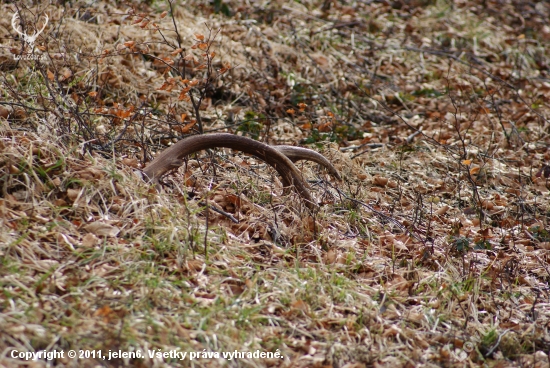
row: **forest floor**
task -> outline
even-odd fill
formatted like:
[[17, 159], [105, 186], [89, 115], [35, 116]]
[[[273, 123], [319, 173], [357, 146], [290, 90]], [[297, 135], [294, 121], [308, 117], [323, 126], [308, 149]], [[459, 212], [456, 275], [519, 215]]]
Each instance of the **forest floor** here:
[[[42, 366], [347, 367], [438, 367], [443, 366], [550, 367], [550, 2], [513, 0], [256, 1], [145, 1], [3, 2], [0, 30], [0, 366]], [[186, 135], [230, 132], [272, 144], [300, 145], [323, 153], [340, 172], [340, 181], [315, 164], [297, 163], [319, 207], [310, 210], [296, 193], [284, 189], [276, 171], [258, 159], [227, 149], [205, 150], [186, 159], [184, 167], [165, 176], [159, 190], [141, 179], [140, 170], [160, 151]], [[65, 356], [26, 362], [24, 352], [63, 351]], [[130, 353], [126, 358], [112, 355], [119, 351]]]

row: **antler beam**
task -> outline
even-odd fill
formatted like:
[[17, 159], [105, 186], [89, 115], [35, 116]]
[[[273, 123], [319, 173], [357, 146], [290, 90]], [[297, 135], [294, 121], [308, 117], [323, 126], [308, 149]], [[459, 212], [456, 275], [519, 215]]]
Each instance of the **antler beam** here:
[[158, 182], [159, 178], [168, 171], [182, 165], [184, 157], [192, 153], [205, 149], [222, 147], [234, 149], [254, 156], [262, 160], [274, 168], [280, 175], [284, 186], [292, 186], [301, 197], [306, 201], [306, 205], [313, 209], [316, 205], [308, 190], [308, 186], [302, 181], [300, 173], [291, 161], [304, 160], [309, 160], [319, 163], [328, 169], [331, 174], [340, 179], [338, 172], [326, 158], [317, 152], [308, 149], [290, 146], [271, 146], [245, 137], [222, 133], [205, 135], [196, 135], [184, 138], [162, 152], [151, 162], [147, 165], [143, 171], [147, 178], [154, 182]]

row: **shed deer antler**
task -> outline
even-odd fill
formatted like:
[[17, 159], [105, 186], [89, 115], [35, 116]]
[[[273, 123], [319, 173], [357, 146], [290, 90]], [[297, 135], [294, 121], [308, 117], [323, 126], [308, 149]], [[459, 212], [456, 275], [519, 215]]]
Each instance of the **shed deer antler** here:
[[306, 160], [315, 162], [321, 165], [327, 169], [331, 175], [335, 177], [336, 179], [341, 180], [341, 178], [338, 172], [330, 162], [324, 156], [317, 152], [310, 149], [299, 147], [283, 145], [272, 146], [286, 156], [293, 162], [296, 162], [302, 160]]
[[38, 37], [43, 31], [47, 25], [49, 20], [49, 18], [47, 14], [45, 14], [45, 21], [43, 27], [38, 31], [32, 35], [27, 35], [27, 34], [23, 32], [18, 30], [17, 20], [19, 19], [19, 13], [15, 12], [12, 18], [12, 26], [15, 31], [20, 35], [21, 35], [26, 43], [28, 43], [31, 48], [33, 48], [35, 42]]
[[274, 168], [280, 174], [284, 186], [292, 186], [302, 197], [309, 208], [314, 208], [316, 205], [308, 190], [308, 186], [302, 181], [300, 173], [292, 161], [305, 160], [314, 161], [326, 167], [333, 176], [340, 179], [338, 172], [324, 156], [312, 150], [290, 146], [271, 146], [246, 137], [223, 133], [204, 135], [196, 135], [184, 138], [162, 152], [144, 168], [143, 172], [148, 179], [153, 182], [158, 182], [159, 178], [169, 170], [179, 167], [183, 164], [183, 157], [198, 151], [211, 148], [223, 147], [241, 151], [259, 158]]

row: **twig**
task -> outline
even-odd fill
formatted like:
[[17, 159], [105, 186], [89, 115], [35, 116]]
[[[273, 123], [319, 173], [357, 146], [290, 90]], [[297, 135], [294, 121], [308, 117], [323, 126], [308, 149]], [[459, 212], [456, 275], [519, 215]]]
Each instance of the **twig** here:
[[239, 222], [234, 216], [218, 207], [214, 205], [208, 203], [204, 201], [199, 202], [200, 207], [201, 206], [204, 206], [228, 218], [233, 222], [238, 224]]

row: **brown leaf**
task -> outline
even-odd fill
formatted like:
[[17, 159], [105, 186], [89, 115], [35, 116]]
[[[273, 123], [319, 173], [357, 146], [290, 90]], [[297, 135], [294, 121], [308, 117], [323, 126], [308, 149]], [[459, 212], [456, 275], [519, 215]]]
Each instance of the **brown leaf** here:
[[376, 175], [373, 179], [373, 184], [381, 187], [385, 187], [388, 184], [389, 180], [388, 178], [383, 177]]
[[325, 258], [325, 262], [329, 264], [333, 264], [336, 263], [337, 257], [337, 253], [333, 250], [331, 249], [326, 253]]
[[196, 120], [194, 119], [189, 123], [184, 126], [185, 127], [180, 127], [179, 130], [180, 133], [184, 134], [188, 133], [191, 128], [196, 125]]
[[113, 313], [113, 310], [107, 305], [105, 305], [94, 312], [94, 316], [107, 316]]
[[0, 106], [0, 118], [2, 118], [7, 119], [9, 115], [10, 111], [10, 110], [3, 106]]
[[99, 239], [93, 234], [92, 233], [88, 233], [83, 237], [81, 246], [85, 248], [89, 248], [94, 246], [99, 243], [98, 242]]
[[120, 231], [118, 228], [108, 224], [98, 221], [97, 221], [84, 226], [85, 230], [98, 236], [116, 237], [119, 233]]
[[138, 160], [135, 158], [123, 158], [122, 161], [123, 164], [130, 167], [134, 168], [138, 168], [139, 167]]
[[447, 205], [445, 205], [443, 206], [434, 213], [439, 216], [440, 216], [446, 213], [447, 213], [447, 211], [451, 208]]
[[298, 310], [308, 313], [309, 307], [309, 306], [307, 303], [300, 299], [294, 301], [291, 305], [292, 308]]
[[68, 190], [67, 188], [67, 195], [70, 200], [74, 202], [77, 198], [81, 191], [81, 189], [73, 189], [69, 188]]
[[478, 166], [474, 167], [472, 167], [469, 172], [470, 172], [470, 175], [474, 175], [478, 173], [480, 171], [480, 167]]

